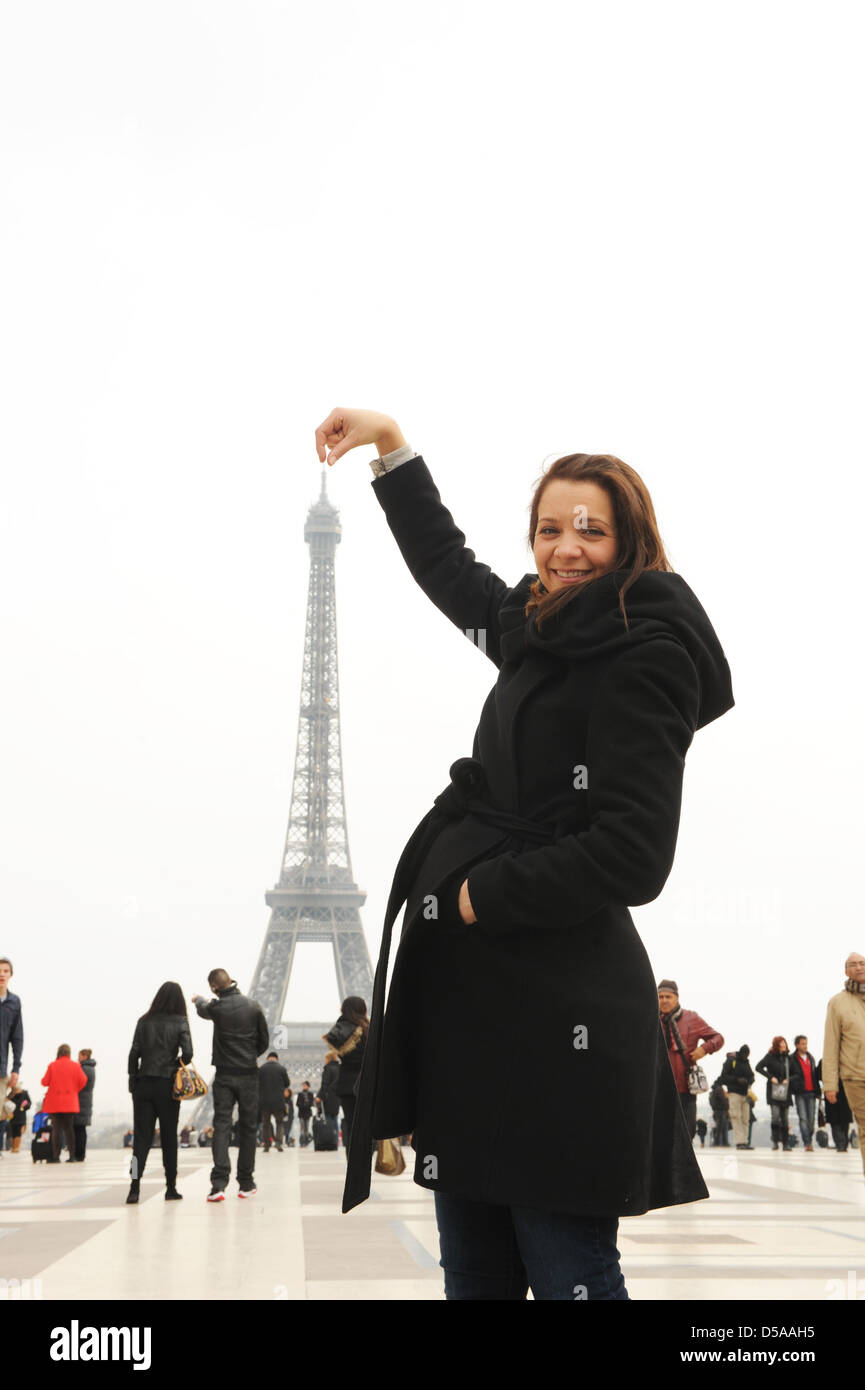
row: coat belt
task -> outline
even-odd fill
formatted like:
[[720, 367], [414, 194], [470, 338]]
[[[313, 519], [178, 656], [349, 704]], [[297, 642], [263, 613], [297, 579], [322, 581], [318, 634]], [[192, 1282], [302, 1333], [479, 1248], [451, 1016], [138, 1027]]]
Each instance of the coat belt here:
[[476, 758], [457, 759], [450, 768], [450, 783], [434, 800], [433, 806], [418, 824], [404, 847], [396, 868], [385, 914], [379, 957], [375, 973], [369, 1029], [358, 1086], [357, 1102], [351, 1130], [342, 1208], [344, 1214], [368, 1198], [371, 1184], [372, 1117], [380, 1058], [387, 974], [393, 925], [432, 845], [446, 822], [469, 815], [519, 838], [537, 844], [549, 843], [554, 837], [550, 830], [541, 825], [495, 806], [489, 798], [489, 790], [484, 768]]

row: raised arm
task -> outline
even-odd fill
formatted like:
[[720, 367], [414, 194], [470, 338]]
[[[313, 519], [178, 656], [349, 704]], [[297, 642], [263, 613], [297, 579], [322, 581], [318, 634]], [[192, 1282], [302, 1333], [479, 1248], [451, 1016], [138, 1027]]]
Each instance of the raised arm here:
[[[414, 455], [388, 472], [380, 471], [371, 484], [412, 576], [438, 608], [497, 665], [501, 665], [498, 612], [513, 590], [486, 565], [478, 561], [442, 500], [423, 457]], [[328, 464], [359, 444], [373, 444], [381, 456], [401, 449], [406, 445], [401, 430], [390, 417], [363, 411], [337, 410], [315, 431], [319, 457], [323, 462], [327, 445], [331, 446]]]

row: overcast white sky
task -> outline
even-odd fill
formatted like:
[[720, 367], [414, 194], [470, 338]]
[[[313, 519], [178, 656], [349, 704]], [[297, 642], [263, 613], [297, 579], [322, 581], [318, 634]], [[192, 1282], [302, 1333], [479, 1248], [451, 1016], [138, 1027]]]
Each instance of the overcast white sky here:
[[[321, 482], [312, 432], [335, 404], [387, 411], [426, 460], [469, 545], [510, 583], [534, 567], [524, 539], [532, 484], [549, 456], [569, 450], [613, 451], [637, 468], [651, 489], [671, 559], [705, 605], [730, 659], [737, 708], [697, 736], [689, 756], [677, 861], [661, 899], [633, 912], [655, 968], [735, 1046], [806, 1030], [820, 1055], [824, 1012], [850, 949], [865, 949], [860, 890], [862, 753], [860, 668], [862, 291], [860, 6], [789, 3], [396, 3], [46, 3], [4, 7], [0, 19], [0, 264], [2, 741], [0, 951], [12, 957], [27, 1028], [23, 1079], [33, 1093], [59, 1042], [93, 1047], [100, 1064], [95, 1111], [126, 1106], [125, 1059], [135, 1020], [166, 977], [204, 993], [209, 968], [223, 964], [247, 987], [268, 922], [263, 896], [279, 875], [295, 746], [308, 560], [302, 524]], [[370, 485], [369, 450], [357, 450], [327, 473], [344, 531], [337, 562], [343, 751], [352, 856], [373, 957], [397, 854], [471, 740], [495, 668], [430, 605], [407, 574]], [[329, 947], [301, 947], [289, 1017], [334, 1018], [338, 1007]], [[193, 1023], [199, 1060], [209, 1059], [210, 1026]]]

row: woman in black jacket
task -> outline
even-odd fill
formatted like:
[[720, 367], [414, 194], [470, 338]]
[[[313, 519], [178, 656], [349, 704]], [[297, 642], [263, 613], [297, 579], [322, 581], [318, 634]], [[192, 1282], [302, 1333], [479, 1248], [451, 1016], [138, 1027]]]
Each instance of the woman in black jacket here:
[[[658, 1016], [655, 976], [628, 909], [659, 896], [675, 854], [685, 757], [695, 732], [733, 706], [727, 661], [705, 611], [666, 557], [648, 490], [632, 468], [610, 455], [572, 454], [554, 461], [534, 489], [527, 540], [535, 567], [513, 589], [476, 558], [441, 498], [424, 460], [410, 449], [393, 419], [372, 412], [337, 409], [315, 432], [319, 459], [332, 462], [357, 445], [376, 445], [373, 490], [413, 577], [433, 603], [499, 670], [475, 733], [472, 755], [451, 765], [451, 779], [400, 855], [386, 913], [343, 1201], [346, 1211], [369, 1196], [371, 1139], [412, 1133], [416, 1183], [434, 1191], [447, 1298], [540, 1299], [627, 1299], [616, 1250], [618, 1217], [708, 1196], [682, 1114]], [[564, 1117], [544, 1139], [511, 1121], [541, 1072]], [[482, 1087], [452, 1085], [480, 1044], [509, 1059]], [[407, 668], [399, 697], [414, 705], [434, 694], [426, 670]], [[403, 901], [405, 919], [385, 1011], [389, 939]], [[500, 520], [495, 457], [485, 450], [491, 520]]]
[[[365, 1051], [369, 1022], [365, 1000], [356, 996], [351, 996], [342, 1001], [340, 1017], [330, 1031], [323, 1036], [341, 1061], [332, 1088], [343, 1110], [343, 1141], [346, 1154], [348, 1153], [352, 1125], [356, 1104], [356, 1090]], [[339, 1104], [335, 1109], [338, 1116]]]
[[193, 1052], [185, 1001], [180, 984], [166, 981], [158, 990], [149, 1009], [137, 1022], [128, 1061], [129, 1087], [133, 1097], [134, 1135], [130, 1190], [126, 1200], [130, 1204], [138, 1203], [140, 1183], [158, 1120], [166, 1185], [165, 1200], [179, 1200], [183, 1196], [176, 1189], [177, 1165], [177, 1135], [180, 1101], [172, 1098], [173, 1081], [180, 1061], [185, 1065], [191, 1061]]
[[[756, 1066], [756, 1071], [767, 1077], [766, 1098], [770, 1108], [771, 1120], [772, 1148], [776, 1151], [779, 1147], [784, 1151], [790, 1151], [794, 1145], [790, 1142], [789, 1127], [789, 1110], [792, 1104], [789, 1050], [786, 1040], [781, 1035], [774, 1037], [770, 1049]], [[786, 1100], [773, 1099], [775, 1084], [786, 1082]]]

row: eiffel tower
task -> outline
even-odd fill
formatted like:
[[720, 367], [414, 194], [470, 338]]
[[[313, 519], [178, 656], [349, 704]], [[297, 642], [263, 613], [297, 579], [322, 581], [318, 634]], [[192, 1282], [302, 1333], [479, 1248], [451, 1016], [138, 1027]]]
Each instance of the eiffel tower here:
[[[286, 1067], [295, 1093], [305, 1078], [317, 1089], [326, 1048], [321, 1036], [334, 1025], [342, 998], [357, 994], [371, 1004], [373, 972], [359, 911], [367, 897], [353, 879], [348, 843], [343, 784], [339, 710], [334, 552], [341, 536], [338, 512], [328, 498], [322, 469], [320, 497], [309, 509], [303, 535], [310, 548], [310, 568], [297, 741], [289, 819], [278, 882], [264, 897], [272, 912], [248, 995], [262, 1005], [270, 1030], [272, 1048]], [[283, 1021], [282, 1016], [298, 941], [332, 944], [337, 985], [332, 1016], [324, 1022]], [[209, 1093], [197, 1109], [194, 1121], [199, 1130], [212, 1122], [212, 1099]]]
[[[320, 497], [310, 507], [303, 535], [310, 548], [310, 569], [297, 741], [289, 819], [279, 879], [264, 898], [272, 913], [248, 995], [261, 1003], [271, 1029], [271, 1042], [295, 1082], [306, 1078], [317, 1084], [326, 1046], [320, 1037], [335, 1021], [342, 998], [357, 994], [371, 1003], [373, 972], [359, 911], [367, 896], [354, 881], [349, 850], [343, 785], [339, 709], [334, 550], [341, 537], [338, 512], [328, 498], [322, 469]], [[298, 941], [332, 944], [338, 991], [332, 1018], [323, 1024], [292, 1023], [281, 1019]]]

